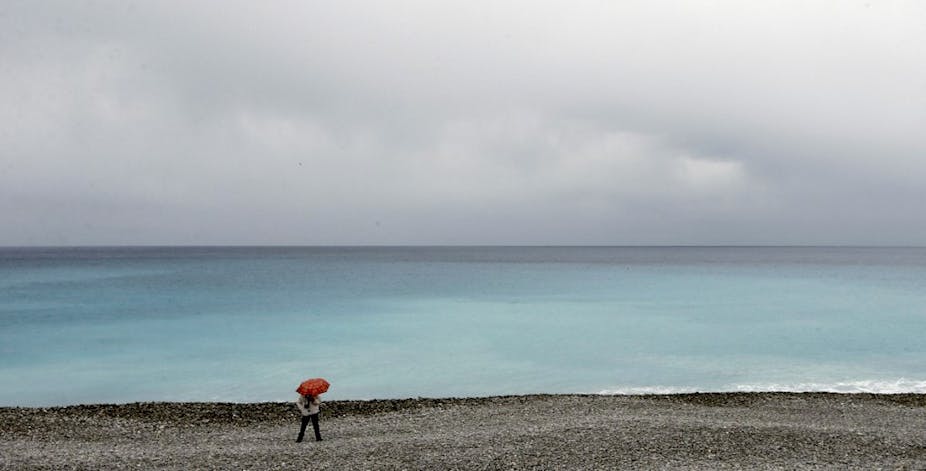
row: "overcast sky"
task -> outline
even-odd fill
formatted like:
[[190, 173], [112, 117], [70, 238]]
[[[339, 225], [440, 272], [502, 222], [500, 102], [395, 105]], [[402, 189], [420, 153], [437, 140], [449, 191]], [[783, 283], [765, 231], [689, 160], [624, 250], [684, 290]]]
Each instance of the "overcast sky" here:
[[3, 0], [0, 13], [0, 245], [219, 244], [926, 244], [926, 2], [848, 1], [815, 2], [495, 1], [79, 1]]

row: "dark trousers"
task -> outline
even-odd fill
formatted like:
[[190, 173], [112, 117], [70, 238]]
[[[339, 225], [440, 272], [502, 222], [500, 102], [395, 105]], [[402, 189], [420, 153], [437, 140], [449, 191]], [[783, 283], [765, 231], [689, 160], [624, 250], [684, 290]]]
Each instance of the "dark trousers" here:
[[313, 427], [315, 435], [316, 440], [321, 441], [322, 439], [320, 433], [319, 426], [318, 413], [306, 416], [302, 416], [301, 423], [300, 431], [298, 436], [297, 441], [302, 441], [304, 437], [305, 431], [310, 420], [311, 420]]

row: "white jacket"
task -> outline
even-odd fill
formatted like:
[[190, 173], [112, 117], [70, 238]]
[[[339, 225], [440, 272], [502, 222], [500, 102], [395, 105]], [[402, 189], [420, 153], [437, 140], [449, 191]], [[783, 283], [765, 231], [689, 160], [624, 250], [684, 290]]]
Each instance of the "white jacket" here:
[[315, 396], [313, 400], [308, 401], [304, 395], [299, 395], [297, 401], [296, 399], [296, 404], [303, 416], [307, 416], [319, 413], [319, 406], [321, 402], [318, 396]]

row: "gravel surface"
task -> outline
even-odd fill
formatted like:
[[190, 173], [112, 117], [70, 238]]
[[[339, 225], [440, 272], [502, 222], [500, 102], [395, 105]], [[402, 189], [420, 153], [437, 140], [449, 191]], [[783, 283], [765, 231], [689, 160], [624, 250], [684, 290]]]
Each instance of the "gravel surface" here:
[[0, 469], [465, 469], [926, 469], [926, 395], [892, 395], [803, 393], [727, 393], [647, 396], [519, 396], [458, 399], [423, 399], [329, 402], [322, 405], [321, 428], [324, 441], [295, 443], [300, 418], [292, 403], [231, 404], [223, 403], [140, 403], [120, 405], [87, 405], [57, 408], [0, 408]]

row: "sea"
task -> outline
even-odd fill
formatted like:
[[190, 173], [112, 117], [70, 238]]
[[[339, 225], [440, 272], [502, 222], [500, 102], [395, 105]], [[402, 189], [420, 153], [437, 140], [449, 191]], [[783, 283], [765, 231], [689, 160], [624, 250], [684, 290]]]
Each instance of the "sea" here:
[[327, 400], [424, 397], [459, 397], [543, 393], [631, 394], [724, 391], [926, 392], [926, 248], [816, 247], [479, 247], [138, 247], [0, 248], [0, 406], [41, 406], [148, 401], [264, 402], [294, 400], [299, 381], [324, 376], [331, 384]]

